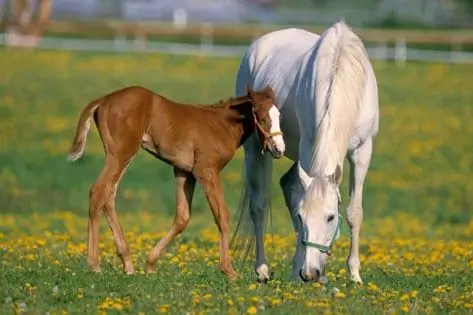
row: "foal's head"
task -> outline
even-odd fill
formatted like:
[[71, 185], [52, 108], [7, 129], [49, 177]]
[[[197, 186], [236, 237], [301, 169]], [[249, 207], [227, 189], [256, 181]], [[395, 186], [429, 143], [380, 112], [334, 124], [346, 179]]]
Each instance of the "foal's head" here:
[[267, 86], [263, 89], [259, 91], [252, 90], [248, 84], [247, 86], [247, 95], [252, 104], [252, 111], [254, 122], [255, 132], [259, 138], [262, 151], [268, 150], [274, 158], [280, 158], [284, 155], [285, 149], [285, 143], [283, 138], [283, 134], [280, 129], [280, 113], [278, 108], [275, 104], [275, 96], [274, 92], [270, 86]]

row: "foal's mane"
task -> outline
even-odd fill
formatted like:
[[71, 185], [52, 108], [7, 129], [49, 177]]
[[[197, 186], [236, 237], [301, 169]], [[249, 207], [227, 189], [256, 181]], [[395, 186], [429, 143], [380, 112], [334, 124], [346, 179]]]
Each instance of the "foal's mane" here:
[[212, 108], [224, 108], [226, 107], [240, 105], [250, 101], [250, 98], [246, 95], [242, 96], [232, 97], [231, 98], [225, 99], [221, 99], [215, 103], [206, 105], [203, 107]]

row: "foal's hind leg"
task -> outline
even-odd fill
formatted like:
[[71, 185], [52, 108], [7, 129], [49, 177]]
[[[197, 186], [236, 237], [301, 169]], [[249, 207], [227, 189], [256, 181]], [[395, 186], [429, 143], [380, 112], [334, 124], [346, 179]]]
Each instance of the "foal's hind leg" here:
[[100, 223], [99, 220], [102, 209], [106, 214], [113, 236], [117, 250], [117, 252], [121, 259], [126, 273], [133, 273], [133, 267], [131, 261], [130, 251], [115, 211], [115, 197], [118, 184], [132, 157], [124, 158], [118, 158], [112, 155], [107, 155], [104, 168], [97, 182], [92, 186], [90, 190], [88, 246], [88, 262], [92, 269], [96, 271], [100, 271], [99, 262], [99, 255], [98, 248]]
[[192, 200], [195, 188], [196, 181], [192, 174], [180, 170], [174, 167], [174, 173], [176, 184], [176, 211], [172, 228], [169, 231], [155, 246], [149, 253], [147, 258], [146, 271], [149, 273], [155, 273], [156, 262], [164, 249], [166, 248], [173, 238], [183, 231], [186, 227], [190, 219]]
[[361, 225], [363, 218], [362, 198], [364, 181], [366, 177], [371, 159], [372, 149], [372, 139], [368, 139], [363, 145], [352, 152], [348, 157], [350, 165], [349, 191], [350, 201], [347, 210], [347, 221], [349, 225], [351, 233], [350, 251], [347, 263], [350, 271], [351, 279], [356, 282], [362, 283], [359, 271], [360, 270], [359, 249], [359, 238]]

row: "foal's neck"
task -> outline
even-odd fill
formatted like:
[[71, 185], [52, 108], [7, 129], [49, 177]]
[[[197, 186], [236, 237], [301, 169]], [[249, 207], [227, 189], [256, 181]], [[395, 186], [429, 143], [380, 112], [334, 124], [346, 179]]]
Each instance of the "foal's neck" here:
[[255, 131], [255, 127], [253, 109], [253, 105], [247, 97], [241, 97], [236, 99], [235, 100], [239, 103], [229, 105], [221, 108], [222, 114], [222, 121], [228, 134], [228, 143], [233, 142], [235, 146], [235, 150], [242, 145], [249, 136]]

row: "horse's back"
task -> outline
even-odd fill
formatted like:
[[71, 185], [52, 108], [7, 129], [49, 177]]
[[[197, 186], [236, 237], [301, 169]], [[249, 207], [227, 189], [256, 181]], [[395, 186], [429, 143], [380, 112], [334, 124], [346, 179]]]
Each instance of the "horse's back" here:
[[298, 28], [289, 28], [268, 33], [255, 40], [249, 47], [241, 61], [237, 77], [236, 90], [237, 94], [243, 94], [247, 82], [255, 89], [262, 88], [267, 85], [271, 86], [275, 92], [278, 107], [282, 107], [285, 102], [296, 75], [297, 69], [299, 67], [304, 56], [316, 43], [319, 37], [318, 35]]

